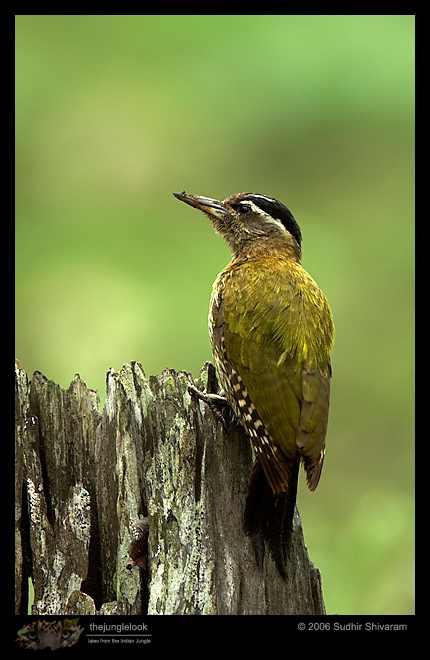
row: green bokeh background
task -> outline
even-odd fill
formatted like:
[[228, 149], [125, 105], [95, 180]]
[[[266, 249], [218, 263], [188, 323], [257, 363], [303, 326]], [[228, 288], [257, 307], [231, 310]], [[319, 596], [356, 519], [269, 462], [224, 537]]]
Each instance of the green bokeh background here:
[[290, 207], [303, 228], [303, 264], [324, 290], [332, 307], [336, 325], [330, 424], [323, 477], [316, 493], [310, 495], [301, 481], [299, 501], [310, 556], [321, 570], [328, 614], [410, 614], [414, 612], [413, 387], [413, 135], [414, 17], [410, 15], [202, 15], [22, 15], [16, 17], [17, 87], [16, 356], [30, 375], [37, 369], [66, 388], [76, 372], [103, 397], [106, 370], [130, 360], [140, 360], [148, 376], [169, 367], [197, 372], [211, 355], [207, 332], [207, 311], [212, 281], [230, 258], [228, 250], [202, 214], [175, 200], [170, 193], [183, 190], [220, 199], [240, 190], [261, 193], [279, 198]]

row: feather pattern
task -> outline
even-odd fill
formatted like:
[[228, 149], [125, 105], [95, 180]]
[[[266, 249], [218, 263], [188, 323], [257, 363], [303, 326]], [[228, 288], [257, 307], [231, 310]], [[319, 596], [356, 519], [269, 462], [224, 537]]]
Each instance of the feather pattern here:
[[222, 386], [236, 413], [248, 430], [257, 458], [261, 463], [274, 494], [280, 494], [288, 489], [289, 461], [302, 458], [306, 472], [309, 489], [314, 490], [318, 482], [322, 467], [328, 416], [330, 367], [329, 354], [333, 338], [333, 329], [330, 310], [324, 295], [301, 265], [279, 257], [275, 259], [235, 260], [223, 270], [214, 285], [210, 315], [211, 338], [217, 368]]

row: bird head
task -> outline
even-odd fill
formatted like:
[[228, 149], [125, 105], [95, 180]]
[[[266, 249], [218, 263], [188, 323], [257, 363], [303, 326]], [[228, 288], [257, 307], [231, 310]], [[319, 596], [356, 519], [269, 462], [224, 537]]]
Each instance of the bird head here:
[[277, 250], [287, 250], [294, 255], [299, 262], [301, 255], [301, 233], [299, 225], [288, 208], [276, 199], [263, 195], [252, 193], [240, 193], [232, 195], [221, 201], [210, 198], [181, 192], [183, 193], [173, 193], [176, 198], [204, 212], [210, 219], [215, 229], [225, 240], [236, 257], [261, 253], [266, 254], [272, 249]]

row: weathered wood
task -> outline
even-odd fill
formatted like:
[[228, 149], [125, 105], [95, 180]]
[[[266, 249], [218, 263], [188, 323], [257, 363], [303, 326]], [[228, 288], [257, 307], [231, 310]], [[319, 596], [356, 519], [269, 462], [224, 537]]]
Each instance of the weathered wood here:
[[[193, 382], [190, 374], [167, 369], [158, 377], [146, 378], [140, 363], [125, 364], [118, 374], [112, 370], [107, 373], [105, 406], [100, 414], [98, 393], [88, 389], [78, 374], [66, 391], [36, 371], [29, 384], [26, 374], [16, 366], [16, 612], [26, 612], [27, 577], [31, 577], [34, 587], [33, 614], [325, 614], [319, 572], [308, 558], [299, 517], [296, 513], [293, 554], [296, 562], [285, 583], [266, 551], [262, 570], [257, 566], [251, 540], [244, 535], [242, 518], [252, 462], [250, 445], [245, 433], [234, 425], [227, 432], [206, 405], [189, 395], [188, 385]], [[131, 527], [141, 516], [149, 516], [148, 574], [137, 568], [127, 570]], [[198, 385], [205, 386], [209, 365], [204, 366]]]

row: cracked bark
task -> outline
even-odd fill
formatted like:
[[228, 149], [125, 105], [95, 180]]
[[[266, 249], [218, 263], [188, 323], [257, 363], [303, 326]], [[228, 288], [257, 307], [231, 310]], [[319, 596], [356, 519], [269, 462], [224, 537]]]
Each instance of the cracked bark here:
[[[189, 395], [188, 385], [193, 382], [190, 374], [167, 369], [160, 375], [147, 378], [138, 362], [125, 363], [119, 373], [109, 370], [106, 381], [106, 400], [102, 413], [98, 396], [77, 375], [66, 391], [36, 371], [30, 383], [23, 370], [16, 366], [16, 463], [15, 480], [16, 514], [15, 613], [26, 613], [29, 576], [34, 586], [33, 614], [325, 614], [320, 575], [310, 560], [304, 542], [300, 518], [296, 510], [293, 546], [294, 565], [285, 583], [266, 550], [262, 570], [257, 567], [251, 539], [243, 534], [243, 512], [252, 463], [250, 444], [243, 430], [231, 424], [227, 431], [206, 405]], [[127, 568], [132, 525], [143, 516], [149, 516], [148, 572]], [[207, 362], [197, 383], [202, 389], [212, 375], [212, 366]]]

